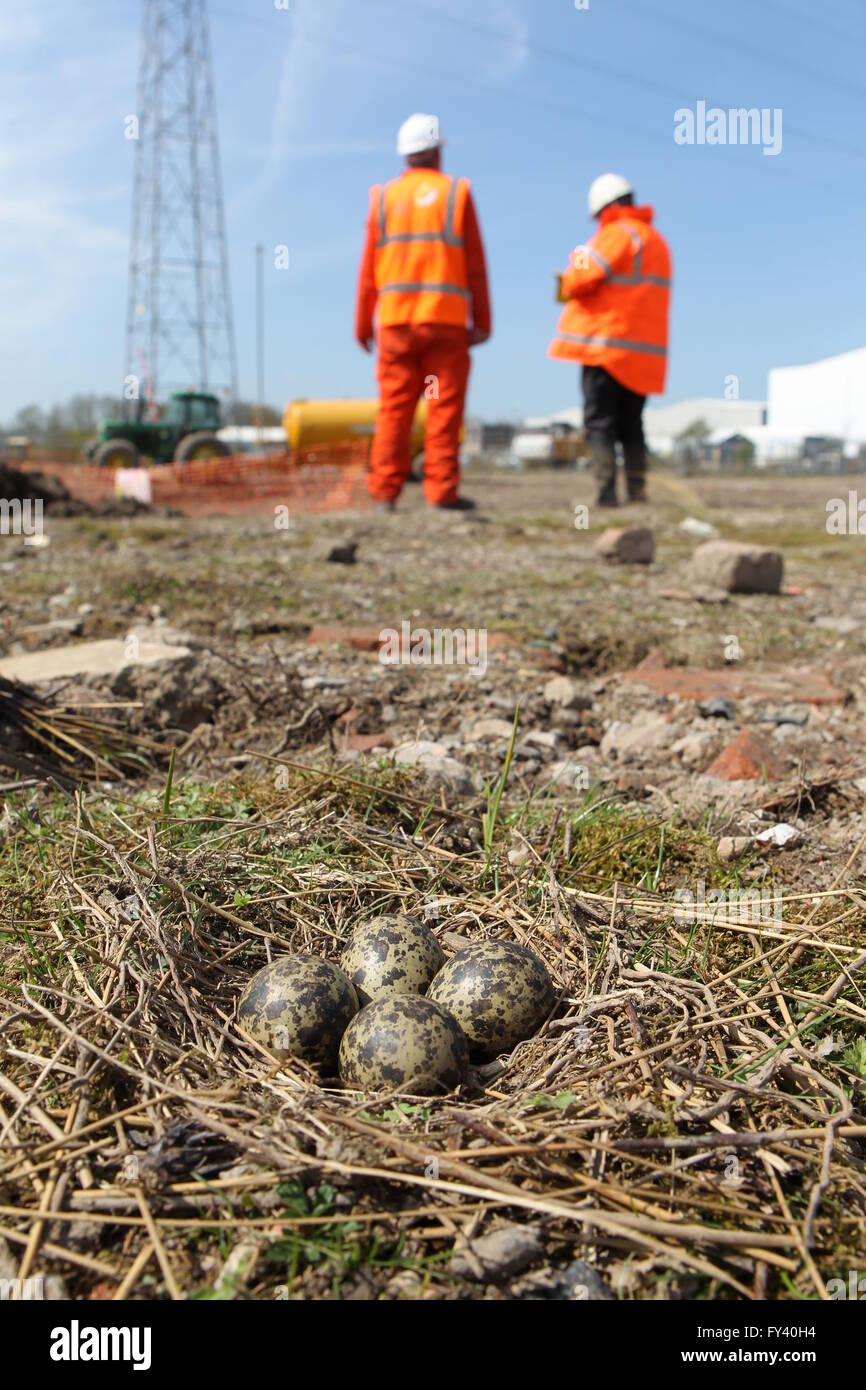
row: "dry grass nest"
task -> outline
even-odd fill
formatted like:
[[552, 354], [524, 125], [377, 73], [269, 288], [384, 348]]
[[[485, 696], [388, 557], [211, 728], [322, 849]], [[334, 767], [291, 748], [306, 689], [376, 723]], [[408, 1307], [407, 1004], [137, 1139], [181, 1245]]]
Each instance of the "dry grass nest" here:
[[[826, 1298], [826, 1281], [856, 1267], [866, 1243], [866, 1202], [862, 967], [866, 959], [864, 895], [844, 876], [822, 895], [793, 895], [771, 924], [678, 922], [669, 896], [594, 880], [583, 870], [578, 823], [522, 819], [529, 858], [512, 868], [499, 841], [488, 853], [468, 831], [476, 810], [423, 804], [426, 794], [404, 775], [368, 785], [325, 768], [293, 772], [287, 787], [176, 788], [172, 805], [139, 795], [126, 802], [64, 796], [20, 816], [3, 856], [0, 1028], [0, 1260], [17, 1276], [53, 1275], [71, 1297], [545, 1297], [545, 1281], [576, 1255], [597, 1269], [618, 1297]], [[541, 1032], [443, 1098], [359, 1095], [299, 1064], [280, 1064], [240, 1032], [233, 1018], [237, 997], [254, 970], [282, 953], [303, 949], [336, 959], [357, 919], [397, 909], [425, 914], [447, 953], [488, 936], [525, 943], [544, 958], [560, 997]], [[477, 1254], [477, 1238], [504, 1222], [531, 1226], [540, 1238], [536, 1272], [504, 1284]], [[628, 823], [604, 822], [611, 853], [630, 838]], [[504, 806], [502, 832], [524, 812]]]

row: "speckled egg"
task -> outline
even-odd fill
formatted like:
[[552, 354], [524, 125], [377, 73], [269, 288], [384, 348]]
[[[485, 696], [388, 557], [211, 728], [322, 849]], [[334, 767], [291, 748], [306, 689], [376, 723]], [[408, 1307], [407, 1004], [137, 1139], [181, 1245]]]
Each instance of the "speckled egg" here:
[[465, 1077], [468, 1065], [468, 1047], [466, 1038], [454, 1018], [441, 1006], [420, 995], [394, 994], [381, 997], [361, 1010], [345, 1033], [340, 1047], [339, 1062], [340, 1076], [347, 1085], [367, 1091], [400, 1090], [416, 1094], [439, 1094], [454, 1089]]
[[241, 994], [238, 1007], [238, 1021], [246, 1032], [282, 1060], [298, 1057], [323, 1066], [333, 1065], [337, 1057], [342, 1036], [359, 1008], [356, 992], [346, 975], [337, 965], [313, 955], [296, 954], [281, 957], [257, 972]]
[[519, 944], [503, 941], [486, 941], [473, 944], [457, 952], [437, 975], [430, 988], [429, 998], [440, 1004], [454, 1016], [467, 1036], [472, 1055], [480, 1060], [492, 1058], [512, 1048], [539, 1028], [554, 1003], [555, 992], [544, 963], [530, 950]]
[[443, 953], [433, 932], [420, 920], [403, 914], [382, 916], [360, 923], [341, 958], [341, 966], [354, 985], [362, 1005], [382, 996], [392, 994], [423, 994], [444, 962]]

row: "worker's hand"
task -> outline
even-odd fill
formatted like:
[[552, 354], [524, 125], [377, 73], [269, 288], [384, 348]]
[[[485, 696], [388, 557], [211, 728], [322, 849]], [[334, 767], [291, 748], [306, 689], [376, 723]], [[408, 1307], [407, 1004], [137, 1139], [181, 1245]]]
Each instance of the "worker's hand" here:
[[374, 343], [374, 339], [372, 336], [368, 337], [358, 336], [357, 341], [362, 349], [369, 354], [373, 351]]
[[470, 330], [469, 339], [470, 346], [480, 345], [488, 341], [491, 335], [489, 330], [483, 330], [478, 328], [474, 328]]

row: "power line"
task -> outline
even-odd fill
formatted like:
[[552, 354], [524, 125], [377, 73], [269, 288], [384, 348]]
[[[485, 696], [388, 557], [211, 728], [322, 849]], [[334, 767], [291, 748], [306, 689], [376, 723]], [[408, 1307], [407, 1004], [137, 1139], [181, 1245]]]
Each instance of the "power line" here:
[[663, 24], [680, 32], [684, 30], [696, 34], [713, 45], [727, 48], [734, 52], [758, 58], [777, 68], [786, 67], [801, 76], [805, 75], [813, 81], [837, 90], [841, 88], [861, 97], [866, 94], [866, 88], [849, 83], [840, 78], [836, 72], [826, 75], [794, 60], [780, 56], [777, 52], [760, 49], [690, 20], [683, 19], [655, 6], [649, 15], [644, 5], [636, 3], [632, 0], [619, 0], [619, 3], [647, 22]]
[[[517, 93], [504, 90], [500, 84], [467, 77], [449, 70], [423, 66], [402, 57], [373, 50], [307, 29], [295, 27], [292, 32], [300, 39], [371, 62], [388, 69], [416, 73], [460, 86], [487, 91], [510, 104], [525, 104], [552, 111], [576, 121], [621, 132], [642, 143], [661, 144], [662, 136], [648, 133], [646, 127], [624, 122], [601, 113], [596, 109], [588, 110], [523, 91]], [[832, 192], [838, 186], [828, 180], [807, 176], [782, 168], [774, 168], [772, 176]], [[237, 23], [266, 28], [273, 33], [270, 22], [211, 7], [211, 11]], [[831, 144], [836, 148], [865, 160], [866, 150], [823, 141], [823, 137], [796, 130], [793, 132], [803, 138]], [[739, 172], [755, 173], [743, 162], [739, 167]], [[497, 35], [512, 42], [512, 36]]]
[[[849, 44], [853, 43], [858, 46], [866, 46], [866, 35], [858, 37], [850, 30], [828, 21], [826, 15], [826, 8], [819, 10], [810, 2], [805, 10], [799, 6], [792, 8], [788, 5], [783, 4], [778, 0], [763, 0], [764, 6], [778, 11], [791, 20], [810, 22], [824, 32], [829, 31], [846, 40]], [[846, 17], [853, 22], [856, 16], [850, 14]]]
[[[566, 63], [633, 86], [641, 86], [664, 95], [672, 95], [678, 100], [683, 93], [663, 83], [592, 60], [564, 52], [558, 49], [522, 41], [526, 51], [538, 56]], [[457, 25], [462, 29], [509, 43], [514, 43], [514, 37], [505, 31], [441, 10], [417, 1], [412, 6], [412, 12]], [[401, 9], [405, 16], [406, 10], [405, 0], [379, 0], [380, 3]]]
[[[564, 51], [525, 42], [524, 46], [529, 53], [599, 73], [634, 86], [645, 86], [680, 101], [684, 98], [682, 90], [623, 70], [609, 67]], [[503, 42], [513, 43], [513, 36], [502, 30], [467, 20], [416, 0], [413, 11]], [[788, 130], [800, 138], [866, 160], [866, 149], [833, 139], [788, 123]], [[398, 7], [406, 14], [406, 0], [378, 0], [382, 4]], [[687, 26], [709, 37], [716, 43], [717, 37], [713, 31], [705, 30], [700, 26]], [[638, 10], [643, 18], [647, 17], [641, 6], [629, 6]], [[865, 88], [850, 88], [859, 95], [866, 93]], [[831, 81], [830, 86], [845, 85]], [[676, 24], [672, 17], [667, 22]], [[715, 104], [708, 101], [707, 106]], [[621, 4], [629, 1], [620, 0]]]
[[[656, 137], [647, 135], [645, 128], [620, 121], [613, 120], [593, 109], [584, 109], [531, 93], [505, 93], [500, 84], [467, 77], [452, 71], [419, 64], [379, 50], [373, 50], [304, 28], [296, 27], [292, 31], [298, 38], [358, 57], [392, 70], [396, 67], [460, 85], [490, 92], [509, 102], [517, 101], [530, 104], [610, 129], [618, 129], [638, 139], [654, 141]], [[268, 22], [211, 6], [211, 13], [251, 26], [266, 27], [273, 33], [272, 25]]]

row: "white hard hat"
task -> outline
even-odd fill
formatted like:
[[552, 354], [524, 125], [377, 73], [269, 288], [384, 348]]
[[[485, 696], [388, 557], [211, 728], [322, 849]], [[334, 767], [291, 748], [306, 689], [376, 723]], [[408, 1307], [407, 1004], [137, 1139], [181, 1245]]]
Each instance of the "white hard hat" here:
[[401, 157], [438, 148], [444, 143], [441, 138], [438, 117], [429, 114], [415, 113], [405, 121], [398, 132], [397, 152]]
[[588, 197], [588, 207], [590, 215], [595, 217], [609, 204], [626, 195], [633, 194], [633, 189], [631, 185], [623, 176], [612, 173], [605, 173], [594, 180], [590, 187]]

